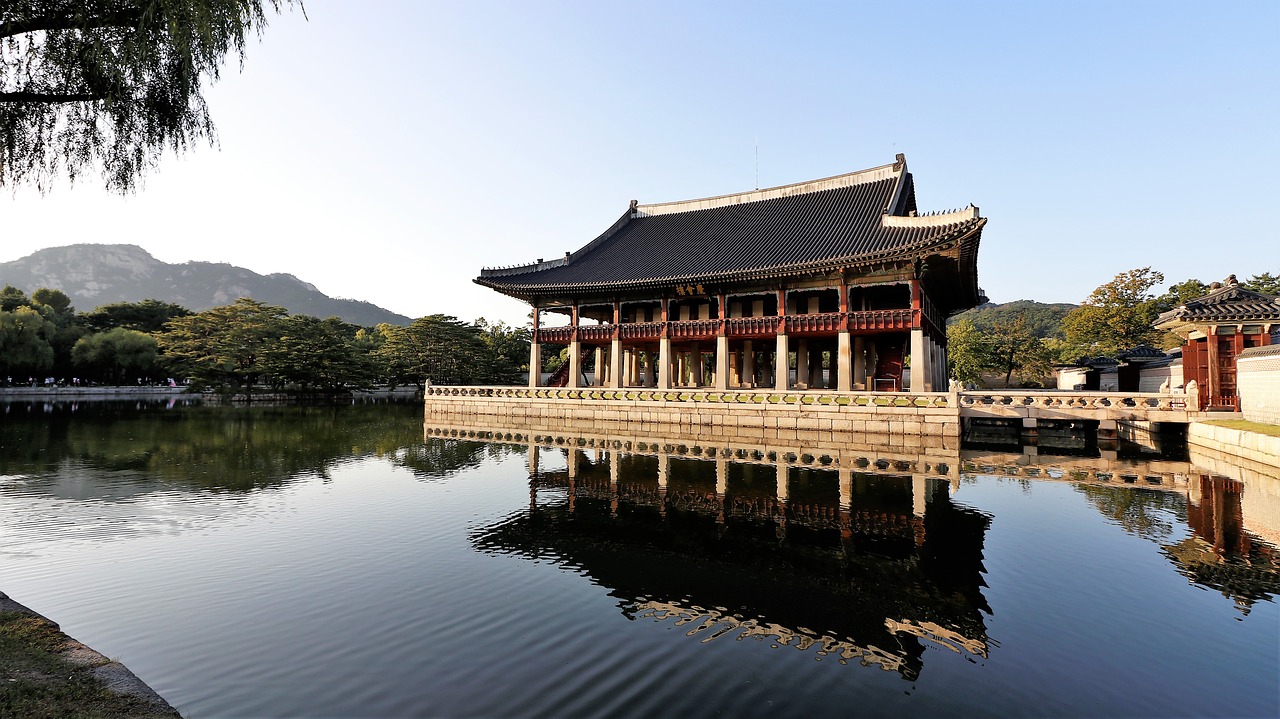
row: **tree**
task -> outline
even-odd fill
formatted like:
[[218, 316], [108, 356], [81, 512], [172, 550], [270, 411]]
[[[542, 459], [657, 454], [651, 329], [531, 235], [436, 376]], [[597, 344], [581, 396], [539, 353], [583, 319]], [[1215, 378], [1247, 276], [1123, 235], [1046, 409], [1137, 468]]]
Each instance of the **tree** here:
[[480, 337], [487, 348], [493, 377], [492, 381], [505, 383], [522, 381], [527, 375], [530, 352], [531, 335], [529, 329], [510, 327], [501, 321], [491, 324], [482, 316], [475, 323], [480, 333]]
[[0, 291], [0, 311], [11, 312], [22, 306], [29, 306], [30, 301], [24, 291], [15, 287], [6, 284]]
[[1083, 305], [1064, 317], [1063, 328], [1067, 340], [1084, 353], [1111, 354], [1143, 344], [1153, 344], [1159, 341], [1159, 333], [1151, 326], [1160, 308], [1150, 290], [1163, 282], [1163, 274], [1145, 267], [1118, 274], [1113, 280], [1098, 287], [1084, 300]]
[[304, 391], [321, 390], [331, 392], [354, 388], [367, 389], [375, 385], [376, 367], [369, 353], [357, 345], [353, 328], [335, 317], [323, 320], [305, 315], [293, 315], [280, 320], [280, 337], [265, 349], [263, 355], [265, 373], [280, 386], [293, 384]]
[[994, 322], [987, 330], [980, 329], [971, 319], [963, 319], [948, 326], [948, 359], [952, 377], [963, 382], [981, 382], [984, 371], [1004, 374], [1004, 384], [1008, 387], [1016, 371], [1026, 381], [1038, 381], [1049, 373], [1053, 357], [1049, 349], [1028, 320], [1020, 315], [1007, 315]]
[[81, 321], [90, 329], [97, 332], [102, 332], [118, 327], [154, 334], [164, 331], [166, 323], [171, 319], [192, 315], [190, 310], [178, 304], [163, 302], [153, 299], [147, 299], [139, 302], [118, 302], [100, 306], [90, 312], [81, 314]]
[[264, 30], [268, 9], [278, 12], [283, 0], [100, 0], [77, 2], [63, 0], [8, 0], [0, 5], [0, 186], [29, 182], [43, 189], [50, 178], [64, 172], [73, 182], [81, 172], [98, 164], [109, 188], [128, 192], [168, 147], [179, 153], [201, 140], [214, 141], [214, 129], [203, 94], [205, 83], [217, 80], [226, 54], [233, 52], [243, 61], [247, 37]]
[[992, 364], [990, 344], [971, 319], [962, 319], [948, 325], [947, 331], [947, 356], [951, 377], [965, 383], [980, 383], [982, 379], [982, 371]]
[[115, 328], [106, 332], [83, 336], [72, 346], [71, 359], [76, 369], [87, 377], [117, 384], [129, 384], [130, 377], [150, 377], [156, 369], [158, 353], [158, 345], [155, 338], [145, 333], [123, 328]]
[[1190, 279], [1170, 286], [1168, 290], [1155, 300], [1156, 308], [1160, 313], [1179, 307], [1189, 301], [1207, 295], [1210, 290], [1209, 286], [1197, 279]]
[[176, 373], [185, 375], [196, 388], [238, 386], [248, 389], [254, 387], [266, 370], [264, 351], [281, 335], [281, 321], [287, 314], [284, 308], [265, 304], [249, 298], [241, 298], [231, 305], [218, 307], [196, 314], [171, 320], [166, 331], [157, 337], [163, 356]]
[[54, 354], [50, 339], [56, 331], [56, 326], [35, 309], [28, 306], [20, 306], [11, 311], [0, 310], [0, 370], [6, 377], [28, 373], [39, 374], [53, 368]]
[[1044, 378], [1051, 370], [1051, 357], [1049, 352], [1027, 321], [1020, 316], [995, 323], [990, 334], [992, 369], [1003, 372], [1005, 376], [1004, 383], [1008, 386], [1015, 371], [1024, 376], [1024, 381], [1032, 381], [1031, 377]]
[[74, 309], [71, 305], [71, 299], [66, 293], [60, 290], [41, 287], [34, 291], [31, 296], [31, 301], [36, 304], [45, 305], [59, 315], [66, 316], [74, 316]]
[[382, 326], [387, 339], [377, 353], [386, 362], [390, 380], [396, 383], [411, 383], [423, 387], [427, 380], [439, 384], [473, 384], [493, 381], [493, 372], [488, 350], [476, 326], [464, 323], [451, 316], [436, 314], [416, 319], [409, 327]]
[[1246, 282], [1242, 283], [1243, 287], [1268, 294], [1276, 295], [1280, 295], [1280, 277], [1266, 272], [1250, 277]]

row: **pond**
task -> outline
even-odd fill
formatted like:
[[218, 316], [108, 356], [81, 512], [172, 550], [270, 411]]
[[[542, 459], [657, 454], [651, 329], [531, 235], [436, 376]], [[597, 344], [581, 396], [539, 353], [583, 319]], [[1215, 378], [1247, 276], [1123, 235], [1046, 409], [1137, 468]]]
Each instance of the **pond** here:
[[603, 440], [547, 429], [425, 427], [419, 404], [374, 403], [335, 407], [220, 407], [173, 403], [10, 404], [0, 408], [0, 590], [60, 623], [65, 632], [125, 664], [188, 716], [842, 716], [847, 715], [1280, 716], [1280, 554], [1275, 547], [1280, 488], [1201, 473], [1166, 456], [1112, 461], [1106, 472], [1084, 472], [1081, 457], [1034, 457], [1020, 465], [984, 449], [944, 457], [900, 447], [761, 449], [691, 445], [671, 437]]

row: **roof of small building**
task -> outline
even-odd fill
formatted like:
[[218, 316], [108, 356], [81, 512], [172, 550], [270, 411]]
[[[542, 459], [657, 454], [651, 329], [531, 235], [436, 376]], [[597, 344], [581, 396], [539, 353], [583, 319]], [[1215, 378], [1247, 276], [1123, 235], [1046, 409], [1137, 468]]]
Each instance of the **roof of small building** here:
[[1280, 356], [1280, 345], [1268, 345], [1266, 346], [1246, 348], [1237, 355], [1237, 360], [1266, 357]]
[[523, 299], [561, 295], [583, 295], [696, 283], [718, 284], [762, 280], [933, 257], [922, 270], [927, 281], [932, 271], [948, 297], [933, 298], [944, 310], [963, 309], [977, 305], [982, 294], [977, 285], [976, 258], [981, 231], [986, 221], [972, 205], [960, 210], [921, 216], [916, 213], [914, 183], [901, 154], [895, 163], [826, 179], [731, 195], [663, 204], [642, 205], [635, 202], [611, 228], [577, 251], [555, 260], [514, 267], [485, 269], [475, 282]]
[[1154, 323], [1157, 328], [1165, 328], [1180, 324], [1249, 321], [1267, 321], [1280, 320], [1280, 297], [1240, 287], [1233, 274], [1228, 280], [1205, 295], [1159, 315]]

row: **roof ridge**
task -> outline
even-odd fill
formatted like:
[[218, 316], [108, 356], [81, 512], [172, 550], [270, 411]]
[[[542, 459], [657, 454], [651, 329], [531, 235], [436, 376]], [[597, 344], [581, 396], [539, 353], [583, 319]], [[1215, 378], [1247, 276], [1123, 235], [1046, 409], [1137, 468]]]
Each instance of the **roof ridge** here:
[[894, 163], [824, 178], [768, 188], [703, 198], [652, 204], [632, 204], [632, 217], [659, 216], [761, 201], [778, 198], [811, 193], [898, 178], [905, 173], [905, 160], [900, 153]]

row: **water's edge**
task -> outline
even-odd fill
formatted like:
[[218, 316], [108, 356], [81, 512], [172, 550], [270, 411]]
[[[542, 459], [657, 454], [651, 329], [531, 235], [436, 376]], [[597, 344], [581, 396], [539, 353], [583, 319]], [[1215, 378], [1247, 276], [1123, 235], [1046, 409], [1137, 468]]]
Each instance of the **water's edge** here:
[[[178, 711], [153, 689], [122, 664], [109, 658], [64, 634], [66, 641], [66, 647], [61, 654], [61, 658], [74, 664], [96, 667], [90, 672], [104, 684], [109, 691], [138, 699], [154, 707], [157, 711], [170, 713], [174, 716], [181, 716]], [[14, 600], [4, 593], [0, 591], [0, 612], [15, 612], [34, 616], [49, 622], [57, 628], [57, 623]]]

